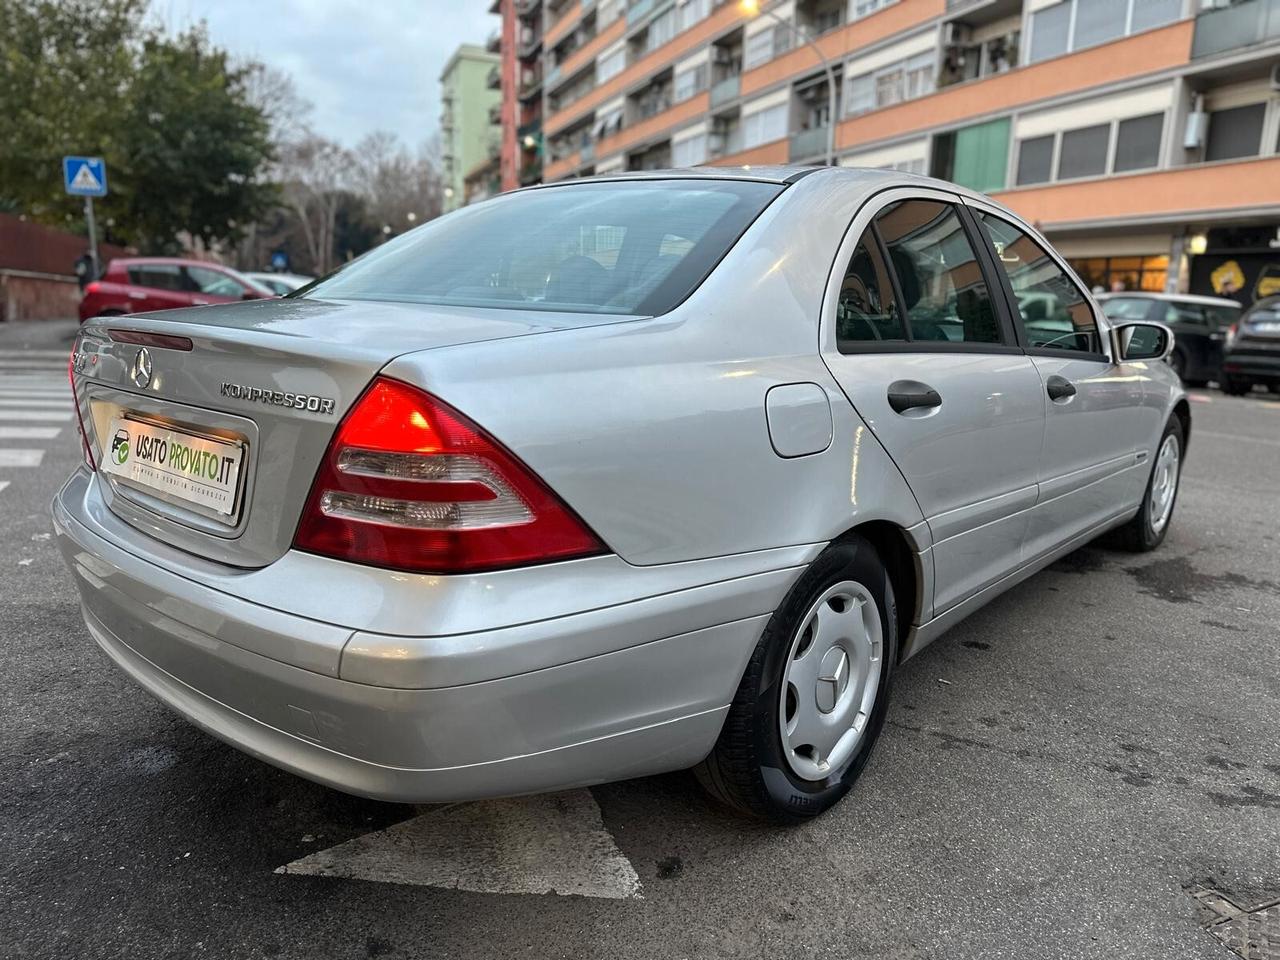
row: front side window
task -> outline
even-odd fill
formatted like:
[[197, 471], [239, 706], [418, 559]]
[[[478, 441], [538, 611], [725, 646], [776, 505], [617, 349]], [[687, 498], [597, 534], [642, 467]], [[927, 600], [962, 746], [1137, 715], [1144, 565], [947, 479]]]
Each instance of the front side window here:
[[1020, 229], [1005, 221], [982, 212], [979, 219], [989, 235], [998, 261], [1009, 279], [1020, 315], [1025, 343], [1030, 348], [1071, 350], [1097, 354], [1102, 352], [1096, 317], [1083, 292], [1041, 245]]
[[891, 205], [878, 215], [876, 222], [889, 253], [891, 265], [898, 279], [912, 341], [997, 344], [1004, 341], [977, 256], [954, 206], [934, 201], [912, 200]]
[[397, 301], [507, 309], [650, 316], [667, 312], [686, 298], [702, 281], [755, 218], [782, 191], [780, 185], [750, 181], [672, 180], [624, 183], [586, 183], [543, 188], [512, 194], [456, 211], [382, 245], [311, 287], [304, 296], [312, 299]]
[[860, 345], [905, 340], [905, 334], [901, 315], [896, 304], [891, 281], [878, 247], [874, 233], [870, 228], [864, 234], [854, 252], [841, 284], [836, 309], [836, 330], [837, 348], [842, 352], [851, 352]]

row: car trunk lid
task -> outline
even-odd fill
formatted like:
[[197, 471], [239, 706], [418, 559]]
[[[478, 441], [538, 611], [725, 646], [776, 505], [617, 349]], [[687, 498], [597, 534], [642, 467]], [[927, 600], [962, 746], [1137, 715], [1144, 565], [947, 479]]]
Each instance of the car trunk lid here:
[[416, 351], [629, 319], [621, 317], [391, 303], [285, 299], [100, 319], [84, 325], [73, 360], [77, 398], [109, 509], [139, 530], [190, 553], [231, 565], [253, 568], [269, 564], [289, 549], [316, 471], [338, 423], [382, 367], [397, 356]]

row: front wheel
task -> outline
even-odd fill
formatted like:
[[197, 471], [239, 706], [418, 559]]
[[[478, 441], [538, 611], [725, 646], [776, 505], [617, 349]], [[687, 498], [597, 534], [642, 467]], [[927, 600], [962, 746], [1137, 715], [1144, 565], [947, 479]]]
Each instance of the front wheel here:
[[747, 667], [715, 747], [695, 772], [711, 794], [738, 811], [778, 823], [800, 823], [824, 812], [846, 794], [864, 768], [883, 724], [897, 651], [897, 617], [892, 586], [884, 565], [868, 540], [854, 536], [830, 546], [803, 575], [769, 621]]
[[1175, 415], [1169, 421], [1161, 438], [1142, 503], [1138, 513], [1127, 523], [1116, 531], [1117, 545], [1134, 552], [1147, 552], [1157, 548], [1166, 536], [1176, 502], [1179, 485], [1185, 438], [1181, 421]]

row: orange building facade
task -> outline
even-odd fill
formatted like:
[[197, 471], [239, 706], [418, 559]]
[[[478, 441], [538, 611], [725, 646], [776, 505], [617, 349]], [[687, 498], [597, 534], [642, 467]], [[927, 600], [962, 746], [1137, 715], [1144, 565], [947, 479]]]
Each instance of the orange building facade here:
[[[495, 8], [513, 4], [538, 31], [536, 66], [517, 62], [514, 101], [537, 107], [536, 174], [545, 181], [623, 171], [715, 164], [824, 163], [833, 127], [836, 163], [930, 174], [986, 192], [1039, 225], [1093, 287], [1227, 293], [1247, 301], [1280, 289], [1280, 0], [763, 0], [758, 4], [701, 0], [497, 0]], [[505, 102], [504, 187], [533, 180], [529, 155], [519, 165], [529, 176], [508, 178], [505, 144], [528, 143], [529, 127], [508, 122]], [[836, 115], [830, 116], [830, 78], [835, 77]]]

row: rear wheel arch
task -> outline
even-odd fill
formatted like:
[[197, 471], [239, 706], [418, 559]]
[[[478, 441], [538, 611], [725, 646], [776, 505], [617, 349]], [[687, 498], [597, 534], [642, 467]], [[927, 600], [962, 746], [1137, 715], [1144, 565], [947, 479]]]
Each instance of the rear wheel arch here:
[[918, 555], [905, 529], [890, 521], [874, 520], [859, 524], [842, 533], [834, 542], [840, 542], [855, 536], [863, 538], [873, 546], [887, 569], [898, 609], [897, 624], [899, 661], [907, 647], [907, 637], [912, 625], [921, 619], [923, 575], [919, 565]]

